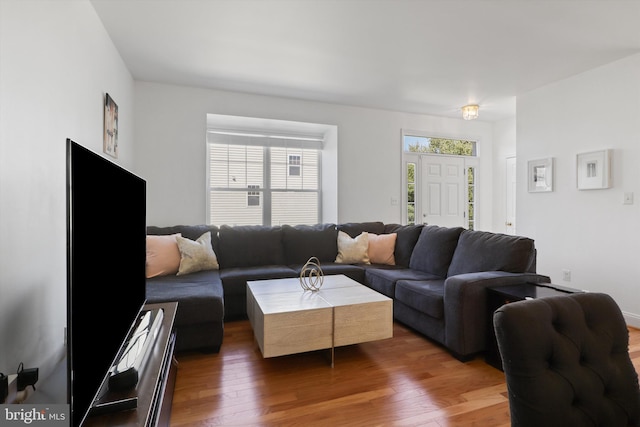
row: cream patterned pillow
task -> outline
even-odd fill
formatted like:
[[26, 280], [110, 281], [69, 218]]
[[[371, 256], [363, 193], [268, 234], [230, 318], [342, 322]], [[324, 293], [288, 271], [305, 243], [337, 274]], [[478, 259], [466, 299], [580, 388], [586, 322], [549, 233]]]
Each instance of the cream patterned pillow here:
[[216, 255], [212, 248], [211, 241], [211, 232], [206, 232], [195, 241], [180, 236], [176, 237], [181, 257], [179, 269], [177, 275], [182, 275], [204, 270], [214, 270], [219, 269], [219, 266]]
[[348, 234], [342, 231], [338, 231], [337, 246], [338, 244], [338, 253], [335, 262], [338, 263], [350, 264], [361, 263], [370, 264], [368, 253], [368, 232], [363, 232], [355, 238], [351, 238]]

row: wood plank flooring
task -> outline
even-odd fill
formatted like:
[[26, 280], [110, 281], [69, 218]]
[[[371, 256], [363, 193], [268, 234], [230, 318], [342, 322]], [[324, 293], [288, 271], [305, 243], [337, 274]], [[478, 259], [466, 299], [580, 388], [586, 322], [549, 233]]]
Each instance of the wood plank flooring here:
[[[481, 356], [467, 363], [459, 362], [440, 346], [398, 323], [394, 323], [394, 337], [386, 340], [336, 348], [334, 369], [330, 368], [330, 354], [328, 350], [264, 359], [255, 343], [249, 321], [226, 322], [224, 341], [219, 354], [184, 353], [177, 356], [179, 366], [171, 417], [172, 426], [403, 426], [443, 427], [448, 426], [510, 426], [509, 410], [504, 373], [486, 364]], [[637, 371], [640, 372], [640, 330], [630, 328], [630, 353]]]

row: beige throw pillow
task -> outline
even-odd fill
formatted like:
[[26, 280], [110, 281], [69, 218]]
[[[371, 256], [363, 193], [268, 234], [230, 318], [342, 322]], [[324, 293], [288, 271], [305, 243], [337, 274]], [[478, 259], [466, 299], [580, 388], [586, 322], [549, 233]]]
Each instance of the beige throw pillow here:
[[219, 269], [219, 266], [216, 255], [212, 248], [211, 241], [211, 232], [206, 232], [195, 241], [182, 237], [176, 237], [181, 256], [179, 268], [177, 275], [182, 275], [204, 270], [214, 270]]
[[370, 233], [368, 237], [369, 240], [368, 253], [371, 263], [376, 264], [395, 265], [394, 251], [397, 237], [397, 233], [383, 234], [378, 235]]
[[351, 238], [348, 234], [342, 231], [338, 231], [337, 246], [338, 244], [338, 253], [335, 262], [338, 263], [350, 264], [361, 263], [370, 264], [368, 253], [368, 232], [363, 232], [355, 238]]
[[177, 243], [177, 237], [182, 235], [180, 233], [171, 235], [148, 235], [146, 238], [146, 277], [149, 278], [166, 275], [174, 275], [178, 272], [181, 258]]

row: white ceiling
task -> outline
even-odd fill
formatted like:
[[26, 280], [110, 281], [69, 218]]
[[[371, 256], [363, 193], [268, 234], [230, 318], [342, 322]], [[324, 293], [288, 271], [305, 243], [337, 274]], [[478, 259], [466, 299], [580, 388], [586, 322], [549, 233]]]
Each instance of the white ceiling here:
[[135, 79], [393, 110], [451, 117], [461, 117], [460, 107], [468, 103], [480, 103], [480, 119], [491, 121], [515, 115], [515, 96], [640, 51], [640, 0], [218, 0], [90, 0]]

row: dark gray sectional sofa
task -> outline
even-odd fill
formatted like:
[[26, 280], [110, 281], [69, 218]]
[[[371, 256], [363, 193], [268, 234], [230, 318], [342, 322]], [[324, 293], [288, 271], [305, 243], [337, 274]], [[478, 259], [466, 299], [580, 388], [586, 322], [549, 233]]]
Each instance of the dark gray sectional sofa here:
[[[176, 323], [178, 351], [199, 349], [218, 352], [222, 342], [224, 321], [246, 318], [246, 281], [290, 277], [298, 277], [303, 266], [310, 257], [318, 257], [325, 275], [343, 274], [393, 299], [395, 319], [443, 345], [457, 358], [465, 360], [484, 350], [487, 319], [485, 288], [522, 282], [549, 282], [549, 277], [536, 274], [536, 252], [533, 240], [525, 237], [434, 226], [407, 226], [377, 222], [338, 224], [319, 224], [311, 226], [199, 226], [147, 227], [148, 234], [165, 235], [179, 233], [193, 241], [208, 230], [212, 232], [212, 245], [221, 269], [176, 276], [164, 276], [147, 279], [147, 302], [179, 301]], [[397, 233], [394, 253], [396, 265], [354, 264], [336, 263], [338, 231], [343, 231], [354, 238], [363, 232], [378, 234]]]

